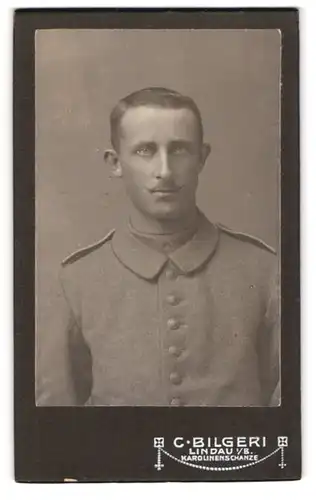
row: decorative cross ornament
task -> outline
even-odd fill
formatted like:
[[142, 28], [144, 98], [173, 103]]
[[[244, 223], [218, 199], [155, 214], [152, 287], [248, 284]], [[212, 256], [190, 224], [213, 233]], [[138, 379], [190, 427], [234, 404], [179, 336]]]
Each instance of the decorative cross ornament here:
[[164, 446], [164, 438], [162, 437], [155, 437], [154, 440], [154, 448], [163, 448]]
[[164, 438], [162, 437], [155, 437], [154, 440], [154, 448], [157, 448], [157, 461], [155, 465], [154, 465], [158, 472], [159, 471], [164, 467], [164, 464], [162, 464], [161, 457], [161, 450], [164, 446]]
[[285, 468], [287, 464], [284, 461], [284, 448], [287, 447], [288, 447], [288, 437], [286, 436], [278, 436], [278, 447], [280, 448], [281, 456], [281, 460], [279, 464], [278, 464], [281, 469], [283, 469]]

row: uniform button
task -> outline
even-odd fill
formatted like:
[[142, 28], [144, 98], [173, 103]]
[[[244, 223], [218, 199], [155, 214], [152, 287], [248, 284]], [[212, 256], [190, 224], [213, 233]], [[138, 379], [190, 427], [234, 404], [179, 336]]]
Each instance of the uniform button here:
[[175, 305], [179, 303], [179, 299], [176, 296], [171, 294], [172, 295], [168, 295], [166, 299], [167, 303], [171, 305]]
[[169, 320], [168, 318], [167, 324], [169, 329], [175, 330], [179, 328], [180, 326], [180, 325], [179, 321], [174, 318], [170, 318]]
[[171, 280], [176, 278], [177, 277], [177, 273], [175, 269], [169, 268], [166, 271], [166, 277]]
[[168, 350], [169, 354], [177, 357], [180, 356], [181, 352], [182, 352], [181, 349], [173, 345], [168, 348]]
[[176, 372], [174, 372], [170, 374], [170, 380], [173, 384], [177, 385], [181, 383], [182, 379], [180, 375]]
[[173, 406], [181, 406], [181, 400], [178, 398], [172, 398], [170, 402], [170, 405]]

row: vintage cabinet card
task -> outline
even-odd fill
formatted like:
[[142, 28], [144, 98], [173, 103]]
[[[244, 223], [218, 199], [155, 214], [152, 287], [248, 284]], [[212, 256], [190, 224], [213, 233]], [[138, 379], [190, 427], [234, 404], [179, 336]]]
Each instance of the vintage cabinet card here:
[[40, 482], [123, 481], [206, 481], [283, 480], [300, 478], [299, 137], [298, 68], [298, 14], [295, 9], [231, 10], [92, 10], [20, 10], [15, 13], [14, 40], [14, 178], [15, 200], [15, 460], [17, 481]]

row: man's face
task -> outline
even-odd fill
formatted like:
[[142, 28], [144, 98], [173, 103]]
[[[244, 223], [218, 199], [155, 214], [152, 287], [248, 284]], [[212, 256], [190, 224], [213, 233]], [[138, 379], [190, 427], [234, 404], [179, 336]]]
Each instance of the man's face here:
[[121, 122], [120, 148], [117, 153], [118, 161], [118, 168], [124, 180], [127, 193], [133, 205], [145, 215], [155, 219], [175, 219], [187, 216], [195, 207], [195, 197], [198, 181], [198, 176], [203, 166], [209, 151], [208, 146], [201, 144], [197, 120], [193, 112], [188, 109], [169, 109], [145, 106], [140, 106], [126, 111]]

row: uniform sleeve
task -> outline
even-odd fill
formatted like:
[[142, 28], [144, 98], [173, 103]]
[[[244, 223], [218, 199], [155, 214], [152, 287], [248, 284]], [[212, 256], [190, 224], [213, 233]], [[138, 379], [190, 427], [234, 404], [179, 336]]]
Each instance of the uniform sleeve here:
[[280, 366], [281, 310], [281, 306], [280, 283], [278, 267], [276, 262], [269, 285], [268, 298], [263, 324], [258, 341], [258, 353], [260, 376], [262, 390], [263, 406], [280, 406], [281, 400]]
[[36, 360], [36, 406], [74, 406], [84, 404], [88, 398], [91, 388], [91, 363], [90, 352], [83, 339], [79, 319], [75, 314], [68, 296], [67, 281], [65, 281], [64, 270], [62, 270], [59, 277], [56, 298], [50, 305], [50, 312], [40, 331], [37, 331]]

